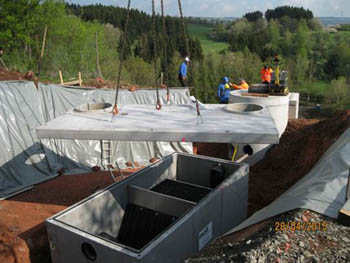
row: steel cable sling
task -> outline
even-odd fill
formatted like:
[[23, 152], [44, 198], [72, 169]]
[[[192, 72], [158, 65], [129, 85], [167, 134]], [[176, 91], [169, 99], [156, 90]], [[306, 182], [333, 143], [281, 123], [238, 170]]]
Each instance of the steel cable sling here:
[[[183, 33], [185, 40], [185, 49], [188, 57], [191, 57], [189, 45], [189, 40], [187, 34], [187, 32], [183, 15], [181, 0], [178, 0], [178, 4], [179, 8], [180, 16], [183, 32]], [[197, 99], [195, 87], [193, 88], [193, 92], [195, 99], [196, 106], [197, 116], [198, 117], [202, 118], [201, 115], [199, 107], [198, 99]], [[193, 83], [193, 85], [195, 80], [194, 71], [194, 62], [190, 68], [190, 72], [192, 76]], [[202, 121], [203, 123], [203, 118]]]
[[156, 23], [155, 4], [155, 0], [152, 0], [152, 8], [153, 26], [153, 44], [154, 62], [154, 70], [155, 84], [157, 101], [156, 102], [156, 109], [159, 110], [163, 107], [162, 106], [160, 102], [158, 84], [158, 80], [157, 82], [158, 77], [157, 64], [157, 55], [156, 30]]
[[121, 72], [124, 60], [126, 40], [127, 40], [128, 26], [130, 14], [130, 10], [131, 0], [128, 0], [127, 13], [126, 21], [125, 24], [124, 31], [121, 44], [121, 56], [119, 60], [119, 66], [117, 80], [117, 88], [115, 96], [115, 100], [112, 112], [113, 112], [113, 115], [117, 115], [119, 111], [117, 106], [120, 84]]
[[[165, 75], [165, 81], [163, 82], [167, 83], [168, 80], [167, 75], [168, 64], [167, 55], [167, 47], [166, 42], [167, 42], [166, 22], [164, 10], [164, 4], [163, 0], [161, 0], [161, 11], [162, 15], [163, 31], [163, 46], [164, 66], [165, 72], [164, 77]], [[167, 95], [167, 103], [169, 103], [170, 99], [170, 90], [167, 84], [166, 83]]]

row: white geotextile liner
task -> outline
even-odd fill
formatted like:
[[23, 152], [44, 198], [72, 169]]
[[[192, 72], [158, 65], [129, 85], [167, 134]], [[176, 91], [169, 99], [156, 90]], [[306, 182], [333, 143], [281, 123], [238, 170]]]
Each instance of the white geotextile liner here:
[[350, 128], [343, 133], [343, 134], [328, 150], [322, 157], [313, 169], [286, 192], [266, 207], [258, 211], [245, 221], [224, 235], [235, 232], [275, 216], [298, 208], [308, 209], [332, 218], [337, 218], [339, 210], [343, 207], [345, 201], [346, 191], [346, 186], [348, 181], [350, 162]]
[[[101, 164], [101, 151], [99, 141], [46, 140], [42, 145], [37, 139], [35, 129], [46, 122], [63, 114], [75, 107], [84, 103], [104, 100], [113, 104], [115, 95], [115, 91], [92, 89], [69, 88], [56, 85], [48, 85], [40, 84], [37, 90], [33, 82], [19, 81], [0, 82], [0, 142], [2, 146], [0, 150], [0, 198], [56, 176], [58, 170], [63, 167], [67, 171], [78, 169], [88, 170], [90, 166]], [[142, 164], [148, 164], [148, 160], [152, 157], [161, 157], [175, 151], [192, 152], [192, 144], [136, 142], [115, 142], [113, 145], [114, 155], [120, 165], [124, 164], [126, 160], [137, 161]], [[155, 90], [140, 90], [133, 92], [124, 90], [119, 93], [119, 103], [136, 104], [154, 104], [156, 100]], [[188, 89], [171, 89], [171, 103], [189, 104], [189, 94]], [[160, 90], [161, 101], [165, 104], [166, 90]]]
[[51, 171], [48, 160], [44, 158], [41, 162], [32, 164], [29, 158], [36, 154], [41, 154], [44, 156], [45, 151], [40, 143], [37, 142], [35, 128], [45, 123], [40, 106], [40, 102], [37, 90], [32, 82], [0, 82], [0, 141], [1, 145], [0, 150], [0, 197], [28, 186], [50, 178], [55, 174]]

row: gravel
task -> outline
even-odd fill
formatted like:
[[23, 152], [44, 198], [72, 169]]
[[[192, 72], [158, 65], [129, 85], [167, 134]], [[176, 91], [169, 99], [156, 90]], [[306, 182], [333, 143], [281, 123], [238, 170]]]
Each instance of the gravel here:
[[[342, 225], [338, 224], [336, 220], [323, 216], [308, 210], [298, 209], [273, 218], [264, 228], [246, 239], [242, 239], [235, 243], [229, 242], [225, 242], [219, 239], [200, 252], [200, 254], [185, 260], [185, 263], [203, 262], [248, 262], [252, 263], [271, 262], [298, 262], [302, 263], [307, 262], [313, 263], [320, 262], [350, 262], [350, 228]], [[290, 222], [289, 228], [284, 227], [284, 230], [276, 231], [277, 226], [281, 227], [280, 222]], [[291, 222], [295, 222], [295, 231], [292, 226]]]

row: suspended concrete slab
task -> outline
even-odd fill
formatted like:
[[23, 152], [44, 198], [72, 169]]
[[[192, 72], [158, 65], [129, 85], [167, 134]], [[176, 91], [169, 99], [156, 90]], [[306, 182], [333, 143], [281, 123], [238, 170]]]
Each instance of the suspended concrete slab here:
[[234, 106], [217, 104], [201, 105], [201, 118], [197, 117], [195, 108], [191, 105], [164, 105], [160, 111], [156, 110], [154, 105], [120, 105], [118, 115], [113, 118], [111, 105], [103, 103], [100, 110], [94, 106], [82, 105], [60, 117], [55, 119], [36, 129], [38, 139], [68, 139], [134, 141], [205, 142], [232, 143], [250, 143], [277, 144], [279, 140], [279, 133], [269, 111], [264, 107], [259, 105], [251, 106], [238, 105]]

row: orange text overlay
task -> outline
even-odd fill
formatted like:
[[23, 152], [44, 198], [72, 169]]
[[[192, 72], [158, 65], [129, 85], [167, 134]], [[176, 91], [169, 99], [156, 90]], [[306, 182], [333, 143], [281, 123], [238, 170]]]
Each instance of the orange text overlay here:
[[319, 222], [307, 222], [291, 221], [285, 222], [281, 221], [277, 221], [276, 223], [275, 221], [275, 230], [276, 232], [281, 231], [327, 231], [328, 222], [323, 221]]

